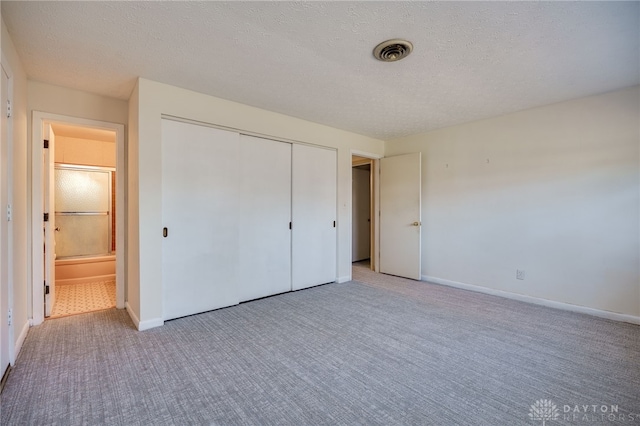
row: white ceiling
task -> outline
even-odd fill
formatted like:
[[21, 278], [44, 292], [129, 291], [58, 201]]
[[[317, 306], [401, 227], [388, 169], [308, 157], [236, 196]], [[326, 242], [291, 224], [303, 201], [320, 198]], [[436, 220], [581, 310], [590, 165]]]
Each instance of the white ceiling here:
[[[640, 2], [243, 2], [49, 2], [2, 1], [2, 16], [31, 79], [127, 100], [138, 76], [378, 138], [389, 139], [538, 106], [640, 84]], [[407, 59], [393, 63], [377, 62], [371, 53], [376, 44], [390, 38], [406, 38], [414, 43], [414, 51]]]
[[51, 125], [54, 132], [55, 136], [61, 136], [80, 139], [85, 139], [116, 143], [116, 132], [112, 130], [108, 130], [97, 128], [79, 126], [59, 123], [53, 123]]

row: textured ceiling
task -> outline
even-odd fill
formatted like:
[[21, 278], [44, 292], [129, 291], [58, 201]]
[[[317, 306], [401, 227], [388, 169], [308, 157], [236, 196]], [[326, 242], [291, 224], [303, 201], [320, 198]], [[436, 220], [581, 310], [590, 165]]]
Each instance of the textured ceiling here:
[[[389, 139], [633, 85], [640, 84], [640, 6], [636, 2], [118, 2], [2, 2], [2, 16], [31, 79], [127, 100], [138, 76], [382, 139]], [[388, 38], [406, 38], [414, 43], [414, 52], [401, 62], [379, 63], [370, 54], [374, 46]]]

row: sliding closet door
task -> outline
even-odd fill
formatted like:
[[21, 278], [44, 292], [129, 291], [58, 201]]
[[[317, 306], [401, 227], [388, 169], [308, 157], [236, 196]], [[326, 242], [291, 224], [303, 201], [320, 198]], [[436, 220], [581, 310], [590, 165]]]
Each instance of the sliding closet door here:
[[292, 145], [292, 220], [293, 224], [292, 235], [292, 289], [296, 290], [335, 281], [337, 273], [336, 264], [336, 227], [337, 174], [336, 151], [301, 145]]
[[184, 316], [232, 305], [238, 303], [237, 280], [238, 246], [239, 134], [207, 127], [166, 120], [162, 120], [162, 213], [164, 230], [159, 229], [158, 234], [163, 233], [162, 283], [165, 320]]
[[240, 135], [240, 209], [238, 213], [240, 222], [239, 233], [239, 293], [240, 301], [244, 301], [290, 291], [291, 287], [291, 233], [289, 226], [291, 219], [291, 144], [253, 137]]

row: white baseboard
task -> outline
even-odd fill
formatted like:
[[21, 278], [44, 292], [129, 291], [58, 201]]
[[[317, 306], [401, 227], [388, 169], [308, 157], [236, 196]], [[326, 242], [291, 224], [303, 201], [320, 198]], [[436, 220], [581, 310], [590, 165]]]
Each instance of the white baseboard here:
[[125, 307], [133, 322], [135, 326], [138, 331], [142, 331], [157, 327], [164, 325], [163, 319], [159, 318], [149, 320], [141, 321], [139, 319], [133, 310], [130, 306], [128, 302], [126, 302]]
[[339, 277], [338, 276], [337, 283], [342, 283], [347, 282], [352, 280], [352, 277], [349, 275], [345, 276]]
[[141, 321], [138, 326], [138, 331], [143, 331], [154, 328], [159, 327], [164, 325], [164, 320], [160, 318], [157, 318], [149, 320]]
[[15, 343], [13, 353], [10, 362], [13, 367], [20, 351], [27, 336], [30, 325], [28, 320], [23, 326], [21, 330]]
[[68, 279], [56, 280], [56, 285], [71, 285], [76, 284], [91, 283], [100, 281], [104, 281], [115, 280], [116, 278], [116, 274], [111, 274], [109, 275], [94, 276], [88, 277], [74, 278]]
[[640, 325], [640, 317], [631, 315], [602, 310], [561, 302], [525, 295], [464, 283], [423, 275], [421, 279], [428, 282], [461, 289], [482, 293], [529, 303], [568, 311], [586, 314], [611, 320], [636, 324]]

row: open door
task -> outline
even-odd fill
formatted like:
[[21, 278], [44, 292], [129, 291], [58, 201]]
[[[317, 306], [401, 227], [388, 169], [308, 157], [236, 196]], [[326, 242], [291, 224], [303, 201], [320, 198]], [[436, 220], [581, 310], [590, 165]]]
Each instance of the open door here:
[[45, 318], [51, 315], [55, 301], [55, 211], [55, 180], [54, 157], [55, 136], [52, 128], [50, 124], [46, 123], [44, 131], [46, 143], [44, 153], [43, 194], [44, 198], [43, 202], [45, 215], [44, 220], [44, 276]]
[[421, 280], [421, 153], [408, 154], [383, 158], [380, 161], [380, 272], [417, 280]]

